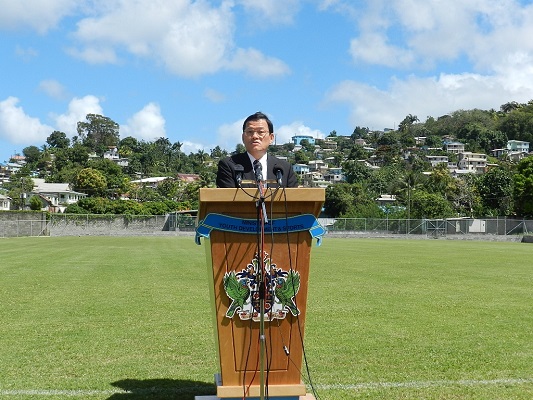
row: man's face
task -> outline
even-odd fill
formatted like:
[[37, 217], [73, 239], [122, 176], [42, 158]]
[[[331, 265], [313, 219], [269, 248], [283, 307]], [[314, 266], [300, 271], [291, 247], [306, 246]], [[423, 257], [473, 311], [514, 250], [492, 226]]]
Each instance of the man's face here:
[[257, 159], [261, 158], [267, 151], [269, 146], [274, 141], [274, 134], [269, 133], [268, 125], [266, 120], [261, 119], [254, 121], [249, 121], [242, 135], [242, 140], [245, 147], [248, 152]]

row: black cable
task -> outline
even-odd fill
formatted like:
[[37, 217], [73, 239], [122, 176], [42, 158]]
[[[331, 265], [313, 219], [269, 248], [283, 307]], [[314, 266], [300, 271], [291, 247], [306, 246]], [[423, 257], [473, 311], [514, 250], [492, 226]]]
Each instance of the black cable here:
[[[317, 400], [320, 398], [317, 393], [312, 380], [307, 359], [307, 355], [306, 353], [302, 330], [299, 317], [299, 313], [296, 318], [300, 340], [302, 347], [302, 351], [304, 364], [306, 372], [308, 379], [309, 385], [313, 394]], [[285, 229], [286, 236], [286, 240], [288, 249], [289, 263], [289, 271], [294, 272], [292, 261], [291, 249], [290, 244], [290, 239], [288, 225], [288, 204], [286, 196], [286, 192], [287, 191], [283, 190], [285, 210], [286, 230]], [[297, 300], [296, 295], [294, 298], [296, 309], [298, 309]], [[301, 371], [298, 367], [297, 370]]]

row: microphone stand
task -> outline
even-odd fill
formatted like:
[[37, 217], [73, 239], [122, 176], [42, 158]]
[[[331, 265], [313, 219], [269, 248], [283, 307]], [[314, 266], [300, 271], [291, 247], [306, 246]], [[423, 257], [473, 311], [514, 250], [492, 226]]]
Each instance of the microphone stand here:
[[268, 222], [265, 203], [265, 189], [260, 174], [257, 175], [257, 185], [259, 193], [259, 198], [256, 202], [257, 211], [260, 229], [259, 247], [258, 251], [259, 255], [258, 264], [259, 305], [260, 311], [259, 331], [260, 351], [259, 359], [260, 367], [260, 400], [265, 400], [265, 368], [266, 348], [265, 325], [265, 302], [266, 298], [265, 275], [266, 273], [264, 263], [264, 239], [265, 237], [264, 224]]

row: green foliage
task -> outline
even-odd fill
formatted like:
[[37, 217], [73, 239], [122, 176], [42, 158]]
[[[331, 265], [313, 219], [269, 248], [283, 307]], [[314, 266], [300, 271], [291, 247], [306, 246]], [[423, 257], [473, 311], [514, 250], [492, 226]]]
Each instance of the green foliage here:
[[78, 201], [78, 203], [69, 205], [65, 212], [75, 214], [102, 214], [125, 215], [163, 215], [172, 212], [191, 209], [189, 202], [180, 202], [168, 200], [162, 201], [152, 201], [140, 202], [133, 200], [113, 200], [101, 197], [88, 197]]
[[119, 139], [119, 125], [108, 117], [96, 114], [87, 114], [86, 118], [87, 122], [78, 122], [77, 127], [78, 136], [82, 139], [82, 144], [101, 156], [108, 147], [118, 145]]
[[509, 170], [502, 168], [492, 168], [486, 173], [476, 178], [476, 185], [484, 210], [483, 214], [486, 216], [510, 216], [513, 210], [512, 198], [513, 190], [513, 178]]
[[326, 215], [334, 217], [347, 214], [352, 207], [355, 199], [351, 185], [343, 183], [332, 185], [326, 188], [324, 208]]
[[54, 148], [68, 148], [70, 145], [70, 141], [64, 132], [56, 131], [54, 131], [46, 140], [47, 144], [51, 147]]
[[529, 217], [533, 216], [533, 157], [529, 156], [521, 160], [517, 167], [517, 173], [513, 176], [514, 188], [513, 195], [514, 193], [515, 209], [518, 216], [525, 217]]
[[103, 173], [98, 170], [91, 168], [84, 168], [77, 174], [74, 186], [74, 190], [84, 193], [88, 194], [90, 196], [101, 196], [106, 194], [107, 190], [107, 181]]
[[43, 205], [39, 196], [33, 195], [35, 196], [31, 196], [29, 200], [29, 205], [31, 210], [35, 211], [42, 210], [40, 209], [44, 206]]
[[38, 147], [34, 146], [28, 146], [23, 149], [23, 155], [24, 155], [26, 159], [25, 160], [27, 164], [29, 164], [31, 169], [34, 169], [35, 166], [39, 160], [42, 154]]
[[436, 219], [449, 218], [455, 216], [454, 212], [449, 202], [439, 194], [429, 193], [422, 190], [412, 191], [410, 201], [411, 203], [410, 218], [420, 219], [424, 218], [429, 219]]
[[368, 180], [372, 173], [371, 169], [361, 162], [349, 160], [342, 164], [343, 172], [345, 176], [347, 182], [351, 184], [354, 183], [362, 183]]
[[358, 144], [354, 144], [351, 148], [347, 157], [348, 160], [355, 160], [353, 161], [361, 160], [365, 160], [368, 158], [369, 154], [367, 150], [365, 150], [363, 146]]

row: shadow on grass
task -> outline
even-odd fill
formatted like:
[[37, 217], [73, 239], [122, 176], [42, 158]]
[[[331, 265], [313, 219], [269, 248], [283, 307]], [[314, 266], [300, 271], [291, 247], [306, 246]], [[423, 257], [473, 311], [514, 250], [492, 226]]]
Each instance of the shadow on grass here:
[[216, 394], [216, 389], [215, 384], [210, 384], [203, 382], [187, 380], [159, 379], [135, 380], [137, 379], [126, 379], [110, 383], [115, 387], [122, 389], [126, 393], [115, 393], [107, 400], [139, 400], [143, 399], [162, 400], [194, 400], [195, 396], [208, 395], [212, 395]]

